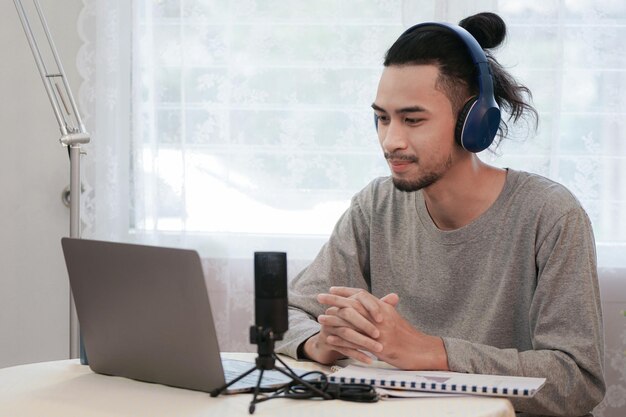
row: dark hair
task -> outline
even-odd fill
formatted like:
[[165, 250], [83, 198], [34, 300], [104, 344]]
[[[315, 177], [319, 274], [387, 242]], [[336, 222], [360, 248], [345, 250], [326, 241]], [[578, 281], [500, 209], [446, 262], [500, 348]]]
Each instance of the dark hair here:
[[[465, 44], [451, 31], [433, 26], [426, 26], [400, 36], [387, 52], [384, 61], [384, 66], [420, 65], [427, 64], [438, 65], [440, 74], [436, 84], [449, 98], [453, 111], [457, 116], [469, 98], [478, 94], [477, 71]], [[524, 117], [531, 118], [536, 129], [538, 120], [538, 113], [530, 103], [532, 95], [528, 88], [520, 84], [498, 63], [489, 50], [497, 47], [504, 41], [506, 34], [506, 24], [496, 13], [483, 12], [460, 20], [459, 25], [468, 31], [486, 52], [493, 78], [495, 99], [502, 111], [508, 113], [508, 120], [515, 122]], [[508, 126], [504, 116], [499, 127], [496, 141], [496, 147], [501, 139], [508, 135]]]

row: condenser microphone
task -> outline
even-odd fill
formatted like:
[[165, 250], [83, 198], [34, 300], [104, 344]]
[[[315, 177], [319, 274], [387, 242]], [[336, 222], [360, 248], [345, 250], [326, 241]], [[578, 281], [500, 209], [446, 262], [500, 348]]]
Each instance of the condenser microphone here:
[[[255, 293], [255, 325], [250, 327], [250, 342], [257, 345], [258, 356], [255, 361], [255, 366], [219, 388], [211, 392], [211, 396], [215, 397], [232, 385], [256, 370], [260, 370], [252, 401], [249, 406], [249, 413], [253, 414], [257, 403], [273, 398], [284, 397], [288, 388], [305, 387], [325, 399], [333, 399], [330, 394], [313, 385], [313, 381], [304, 379], [296, 374], [274, 351], [275, 340], [282, 340], [284, 334], [288, 329], [288, 305], [286, 252], [254, 252]], [[266, 395], [264, 390], [260, 388], [265, 370], [275, 370], [290, 378], [290, 382], [278, 388], [273, 395]], [[284, 368], [275, 366], [275, 360], [280, 362]]]
[[287, 283], [287, 266], [286, 253], [282, 252], [254, 252], [254, 259], [255, 293], [255, 324], [257, 328], [272, 331], [274, 340], [282, 340], [284, 334], [288, 329], [288, 306]]

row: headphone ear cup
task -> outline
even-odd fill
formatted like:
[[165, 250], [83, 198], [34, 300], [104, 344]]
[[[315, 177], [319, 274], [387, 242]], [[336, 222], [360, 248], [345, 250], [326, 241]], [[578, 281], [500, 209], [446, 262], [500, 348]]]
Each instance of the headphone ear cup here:
[[464, 147], [462, 137], [463, 129], [467, 119], [467, 117], [473, 105], [477, 100], [477, 98], [472, 98], [466, 102], [463, 107], [460, 111], [457, 120], [455, 128], [455, 140], [459, 146]]

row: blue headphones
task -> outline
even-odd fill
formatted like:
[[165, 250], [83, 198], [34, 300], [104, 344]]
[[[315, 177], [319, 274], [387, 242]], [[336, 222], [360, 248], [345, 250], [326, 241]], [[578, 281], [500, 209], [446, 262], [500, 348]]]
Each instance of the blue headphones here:
[[[465, 45], [477, 70], [479, 91], [478, 96], [469, 100], [460, 111], [455, 128], [455, 139], [464, 149], [475, 153], [487, 149], [493, 141], [497, 133], [501, 118], [499, 107], [495, 100], [493, 82], [487, 58], [482, 48], [473, 36], [462, 27], [445, 23], [429, 22], [415, 25], [404, 32], [401, 36], [425, 27], [431, 26], [448, 30], [457, 36]], [[375, 125], [378, 130], [378, 119], [375, 114]]]

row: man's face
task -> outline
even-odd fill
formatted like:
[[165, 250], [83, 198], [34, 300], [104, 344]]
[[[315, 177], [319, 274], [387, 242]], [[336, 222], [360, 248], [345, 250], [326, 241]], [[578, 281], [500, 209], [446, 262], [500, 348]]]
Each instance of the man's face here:
[[450, 101], [444, 93], [435, 87], [439, 72], [438, 66], [430, 65], [386, 66], [381, 77], [373, 107], [378, 117], [378, 134], [380, 143], [391, 170], [395, 186], [402, 191], [414, 191], [430, 186], [443, 177], [452, 165], [461, 149], [454, 143], [454, 132], [456, 117], [453, 113]]

